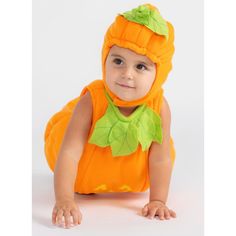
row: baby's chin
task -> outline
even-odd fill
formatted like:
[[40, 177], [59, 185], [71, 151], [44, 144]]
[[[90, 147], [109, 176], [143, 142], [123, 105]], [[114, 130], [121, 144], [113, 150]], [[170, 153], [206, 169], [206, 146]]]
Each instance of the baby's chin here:
[[137, 90], [135, 88], [133, 89], [124, 88], [120, 88], [116, 86], [112, 85], [114, 86], [109, 86], [109, 84], [108, 83], [108, 87], [113, 94], [121, 100], [127, 102], [129, 102], [137, 100], [144, 97], [145, 95], [144, 93], [143, 97], [141, 93], [140, 95]]
[[128, 92], [130, 91], [125, 92], [121, 91], [112, 91], [114, 95], [115, 95], [120, 99], [124, 101], [129, 102], [137, 100], [141, 98], [143, 98], [139, 96], [133, 92]]

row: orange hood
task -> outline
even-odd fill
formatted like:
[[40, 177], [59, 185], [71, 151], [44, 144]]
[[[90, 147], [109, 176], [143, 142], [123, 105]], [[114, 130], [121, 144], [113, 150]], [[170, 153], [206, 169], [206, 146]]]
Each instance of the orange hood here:
[[[128, 106], [135, 106], [146, 103], [148, 100], [152, 99], [157, 96], [170, 71], [172, 68], [172, 57], [174, 53], [174, 29], [171, 23], [165, 21], [168, 32], [168, 37], [163, 36], [165, 35], [160, 35], [149, 28], [145, 25], [132, 21], [128, 20], [122, 15], [118, 15], [115, 20], [110, 26], [107, 31], [105, 35], [104, 42], [102, 50], [102, 67], [103, 79], [104, 85], [108, 93], [112, 99], [115, 105], [127, 107]], [[139, 54], [147, 56], [150, 59], [156, 64], [156, 77], [152, 86], [149, 92], [143, 97], [139, 99], [131, 101], [125, 101], [118, 98], [108, 87], [105, 80], [105, 65], [106, 59], [110, 50], [113, 45], [129, 49]], [[151, 12], [156, 11], [155, 14], [159, 13], [158, 9], [153, 6], [149, 4], [145, 4], [140, 7], [147, 6]]]

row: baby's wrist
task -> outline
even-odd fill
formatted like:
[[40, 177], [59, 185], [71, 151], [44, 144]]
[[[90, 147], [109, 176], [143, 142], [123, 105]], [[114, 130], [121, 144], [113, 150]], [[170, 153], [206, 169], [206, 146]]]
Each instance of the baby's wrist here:
[[163, 204], [164, 206], [166, 204], [165, 201], [157, 199], [151, 199], [149, 200], [150, 204], [152, 202], [158, 202]]
[[56, 198], [56, 202], [63, 202], [74, 201], [74, 197], [72, 196], [57, 196]]

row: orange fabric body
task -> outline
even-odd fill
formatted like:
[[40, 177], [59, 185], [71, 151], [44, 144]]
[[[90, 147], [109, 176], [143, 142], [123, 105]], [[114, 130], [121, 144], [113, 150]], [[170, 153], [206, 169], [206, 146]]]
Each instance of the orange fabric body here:
[[[135, 153], [127, 156], [114, 157], [112, 156], [110, 147], [103, 148], [87, 142], [78, 165], [78, 172], [74, 188], [74, 192], [85, 193], [126, 192], [141, 192], [146, 190], [149, 188], [148, 163], [148, 151], [143, 152], [140, 145]], [[89, 91], [92, 97], [93, 109], [93, 115], [92, 124], [88, 139], [90, 138], [97, 120], [99, 120], [104, 114], [108, 106], [108, 102], [105, 96], [105, 91], [104, 82], [101, 80], [96, 80], [84, 88], [80, 96], [71, 101], [59, 112], [54, 115], [47, 124], [45, 135], [45, 152], [48, 163], [52, 171], [54, 170], [59, 151], [65, 131], [71, 116], [74, 108], [82, 95]], [[163, 97], [162, 92], [162, 89], [158, 96], [153, 99], [148, 101], [147, 105], [159, 114]], [[175, 151], [172, 137], [170, 143], [170, 149], [172, 164], [174, 164], [175, 156]]]

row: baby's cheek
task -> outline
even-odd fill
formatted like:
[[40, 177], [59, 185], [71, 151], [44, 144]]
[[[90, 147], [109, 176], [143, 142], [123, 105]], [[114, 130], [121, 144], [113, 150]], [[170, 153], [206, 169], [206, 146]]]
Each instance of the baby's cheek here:
[[146, 84], [142, 84], [142, 86], [139, 86], [138, 89], [137, 93], [139, 94], [139, 97], [143, 97], [147, 94], [148, 94], [149, 91], [151, 87], [150, 86]]
[[114, 89], [114, 82], [112, 78], [107, 77], [106, 79], [106, 83], [109, 89], [113, 91]]

